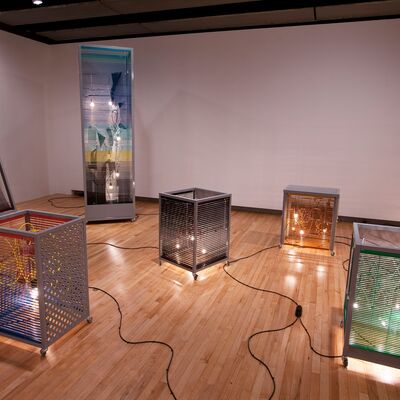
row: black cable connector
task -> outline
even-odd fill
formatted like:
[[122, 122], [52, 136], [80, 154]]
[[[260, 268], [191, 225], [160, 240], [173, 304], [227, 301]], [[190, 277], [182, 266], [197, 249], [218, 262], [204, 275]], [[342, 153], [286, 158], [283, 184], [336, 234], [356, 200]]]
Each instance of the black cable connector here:
[[302, 306], [300, 305], [298, 305], [296, 306], [295, 315], [298, 319], [299, 318], [302, 316]]

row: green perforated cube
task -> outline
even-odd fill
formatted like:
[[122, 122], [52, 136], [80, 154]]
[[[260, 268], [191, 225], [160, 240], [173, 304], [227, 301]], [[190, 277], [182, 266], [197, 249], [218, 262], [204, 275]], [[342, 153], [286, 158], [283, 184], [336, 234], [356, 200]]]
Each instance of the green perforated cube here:
[[400, 364], [400, 228], [376, 225], [354, 224], [353, 238], [351, 252], [350, 266], [348, 276], [344, 311], [345, 315], [345, 330], [344, 357], [353, 357], [399, 368]]

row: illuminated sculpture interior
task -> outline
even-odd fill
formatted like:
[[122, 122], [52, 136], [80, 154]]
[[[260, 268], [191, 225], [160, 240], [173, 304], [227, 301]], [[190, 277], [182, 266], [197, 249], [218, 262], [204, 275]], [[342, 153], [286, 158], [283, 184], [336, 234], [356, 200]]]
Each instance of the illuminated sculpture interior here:
[[118, 219], [134, 219], [134, 211], [132, 205], [134, 201], [133, 160], [132, 97], [132, 49], [95, 46], [81, 46], [80, 50], [81, 72], [81, 96], [85, 184], [86, 214], [87, 220]]
[[190, 271], [197, 280], [197, 271], [228, 259], [229, 253], [230, 213], [231, 195], [197, 188], [169, 192], [160, 194], [160, 262], [164, 260]]
[[332, 188], [332, 196], [328, 190], [318, 190], [318, 188], [293, 187], [289, 186], [284, 192], [284, 205], [281, 240], [281, 244], [286, 244], [305, 247], [310, 247], [330, 250], [333, 254], [333, 243], [337, 216], [338, 198], [338, 191]]
[[0, 216], [0, 334], [41, 347], [41, 353], [45, 354], [48, 346], [81, 321], [89, 318], [87, 267], [85, 248], [85, 221], [79, 217], [72, 217], [35, 211], [26, 210]]
[[354, 224], [353, 239], [350, 264], [347, 283], [345, 305], [345, 332], [344, 355], [400, 368], [400, 228], [375, 225], [359, 224]]

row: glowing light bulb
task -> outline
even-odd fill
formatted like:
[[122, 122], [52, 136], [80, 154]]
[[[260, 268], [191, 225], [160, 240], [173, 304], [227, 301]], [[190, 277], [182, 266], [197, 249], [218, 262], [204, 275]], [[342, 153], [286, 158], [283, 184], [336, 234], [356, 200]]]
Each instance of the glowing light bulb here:
[[93, 100], [91, 99], [90, 103], [90, 107], [93, 108], [95, 107], [95, 104]]
[[119, 178], [120, 174], [121, 173], [117, 172], [115, 174], [116, 178]]
[[190, 236], [190, 240], [193, 241], [195, 240], [195, 238], [192, 234], [192, 236]]
[[35, 5], [42, 5], [43, 1], [41, 0], [34, 0], [31, 2]]
[[176, 247], [175, 245], [176, 249], [180, 249], [181, 245], [180, 247], [180, 244], [176, 244]]
[[358, 309], [359, 307], [358, 303], [353, 303], [353, 307], [354, 309]]
[[38, 297], [38, 288], [32, 288], [31, 292], [30, 294], [32, 299], [37, 299]]
[[203, 249], [201, 250], [202, 254], [206, 254], [207, 253], [206, 249]]
[[109, 106], [113, 106], [113, 102], [110, 100], [108, 103]]
[[304, 230], [300, 230], [300, 233], [299, 231], [300, 235], [304, 235], [305, 231], [304, 233]]

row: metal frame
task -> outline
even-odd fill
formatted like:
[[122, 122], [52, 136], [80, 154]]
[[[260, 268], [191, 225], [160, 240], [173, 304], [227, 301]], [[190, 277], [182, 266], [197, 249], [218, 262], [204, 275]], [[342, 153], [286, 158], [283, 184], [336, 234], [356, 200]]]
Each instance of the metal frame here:
[[[280, 242], [280, 246], [286, 244], [285, 239], [286, 220], [287, 214], [288, 199], [291, 194], [299, 195], [314, 196], [334, 198], [334, 203], [332, 221], [331, 227], [330, 238], [329, 250], [332, 256], [335, 254], [334, 249], [335, 234], [336, 228], [336, 224], [338, 217], [338, 213], [340, 193], [339, 189], [335, 188], [310, 187], [306, 186], [289, 185], [284, 189], [283, 194], [282, 220], [281, 229]], [[290, 243], [290, 245], [297, 246], [295, 245]], [[301, 247], [306, 247], [304, 246], [297, 245]]]
[[[192, 272], [195, 281], [198, 277], [197, 272], [222, 262], [229, 261], [230, 243], [230, 231], [231, 209], [231, 194], [227, 194], [200, 188], [193, 187], [187, 189], [165, 192], [159, 194], [159, 262], [160, 266], [163, 260], [174, 265]], [[194, 207], [193, 224], [194, 237], [193, 250], [193, 259], [191, 267], [180, 264], [162, 256], [163, 253], [161, 231], [162, 223], [162, 214], [161, 203], [162, 198], [167, 198], [188, 203], [192, 203]], [[228, 210], [229, 219], [227, 223], [227, 236], [226, 257], [209, 263], [206, 263], [199, 268], [197, 260], [198, 230], [199, 205], [210, 202], [216, 201], [222, 199], [229, 199], [229, 212]], [[181, 196], [180, 195], [193, 192], [195, 197], [195, 192], [203, 192], [209, 193], [213, 195], [200, 198], [189, 198]]]
[[11, 207], [10, 210], [5, 210], [7, 211], [0, 212], [1, 215], [3, 215], [7, 213], [13, 212], [16, 210], [15, 205], [15, 203], [11, 192], [7, 178], [7, 177], [3, 168], [2, 165], [1, 158], [0, 160], [0, 178], [3, 182], [6, 192], [7, 197], [8, 195], [8, 199], [10, 202]]
[[[11, 215], [3, 213], [0, 217], [0, 222], [4, 222], [25, 216], [25, 221], [29, 221], [31, 215], [56, 219], [60, 220], [60, 224], [37, 232], [28, 231], [6, 227], [0, 225], [0, 234], [13, 235], [23, 238], [25, 237], [33, 239], [34, 247], [36, 275], [38, 292], [38, 311], [41, 335], [40, 342], [21, 337], [16, 334], [0, 331], [0, 335], [24, 342], [40, 348], [41, 355], [45, 355], [49, 346], [60, 338], [78, 324], [85, 320], [88, 322], [92, 321], [89, 309], [88, 276], [87, 264], [86, 233], [86, 226], [84, 218], [75, 216], [58, 214], [33, 210], [14, 211]], [[57, 332], [49, 335], [48, 332], [54, 324], [53, 320], [58, 318], [54, 310], [52, 316], [48, 317], [47, 307], [53, 306], [59, 302], [60, 306], [65, 307], [63, 300], [54, 293], [55, 289], [52, 289], [51, 295], [47, 296], [48, 289], [45, 289], [48, 284], [46, 277], [46, 267], [48, 268], [45, 252], [49, 250], [44, 242], [47, 240], [53, 240], [56, 234], [67, 232], [69, 228], [76, 228], [81, 232], [79, 239], [80, 246], [71, 248], [79, 260], [82, 268], [79, 272], [79, 284], [84, 290], [77, 295], [75, 290], [74, 299], [68, 297], [68, 302], [74, 300], [76, 296], [79, 296], [79, 312], [75, 310], [71, 312], [75, 317], [69, 320], [65, 315], [61, 316], [64, 326], [61, 323], [57, 324]], [[68, 295], [59, 287], [59, 292], [66, 296]], [[62, 272], [69, 273], [68, 267]], [[73, 281], [69, 284], [76, 287]], [[64, 248], [68, 248], [67, 242]], [[73, 276], [76, 270], [69, 276]]]
[[[400, 357], [369, 350], [365, 350], [350, 346], [350, 336], [352, 324], [353, 309], [352, 305], [355, 299], [360, 255], [362, 250], [377, 251], [381, 253], [396, 254], [400, 255], [400, 247], [393, 247], [389, 246], [385, 247], [379, 246], [372, 244], [366, 244], [364, 239], [360, 237], [360, 227], [367, 227], [371, 230], [382, 230], [396, 232], [400, 233], [400, 228], [381, 225], [376, 225], [357, 223], [353, 223], [353, 232], [352, 243], [350, 251], [350, 255], [349, 268], [347, 280], [344, 307], [344, 335], [343, 362], [346, 367], [348, 363], [348, 357], [352, 357], [396, 368], [400, 368]], [[398, 282], [393, 283], [398, 285]]]
[[[80, 86], [81, 127], [82, 133], [82, 148], [83, 166], [85, 213], [86, 221], [128, 220], [136, 221], [135, 191], [135, 165], [134, 161], [135, 155], [135, 139], [133, 119], [134, 109], [134, 53], [132, 48], [128, 48], [116, 46], [86, 45], [81, 45], [79, 48], [79, 64]], [[92, 48], [129, 51], [131, 55], [131, 110], [132, 148], [132, 155], [131, 164], [133, 181], [131, 187], [132, 199], [132, 203], [110, 204], [88, 205], [87, 196], [86, 170], [85, 151], [84, 121], [83, 114], [83, 82], [81, 49], [84, 47]]]

